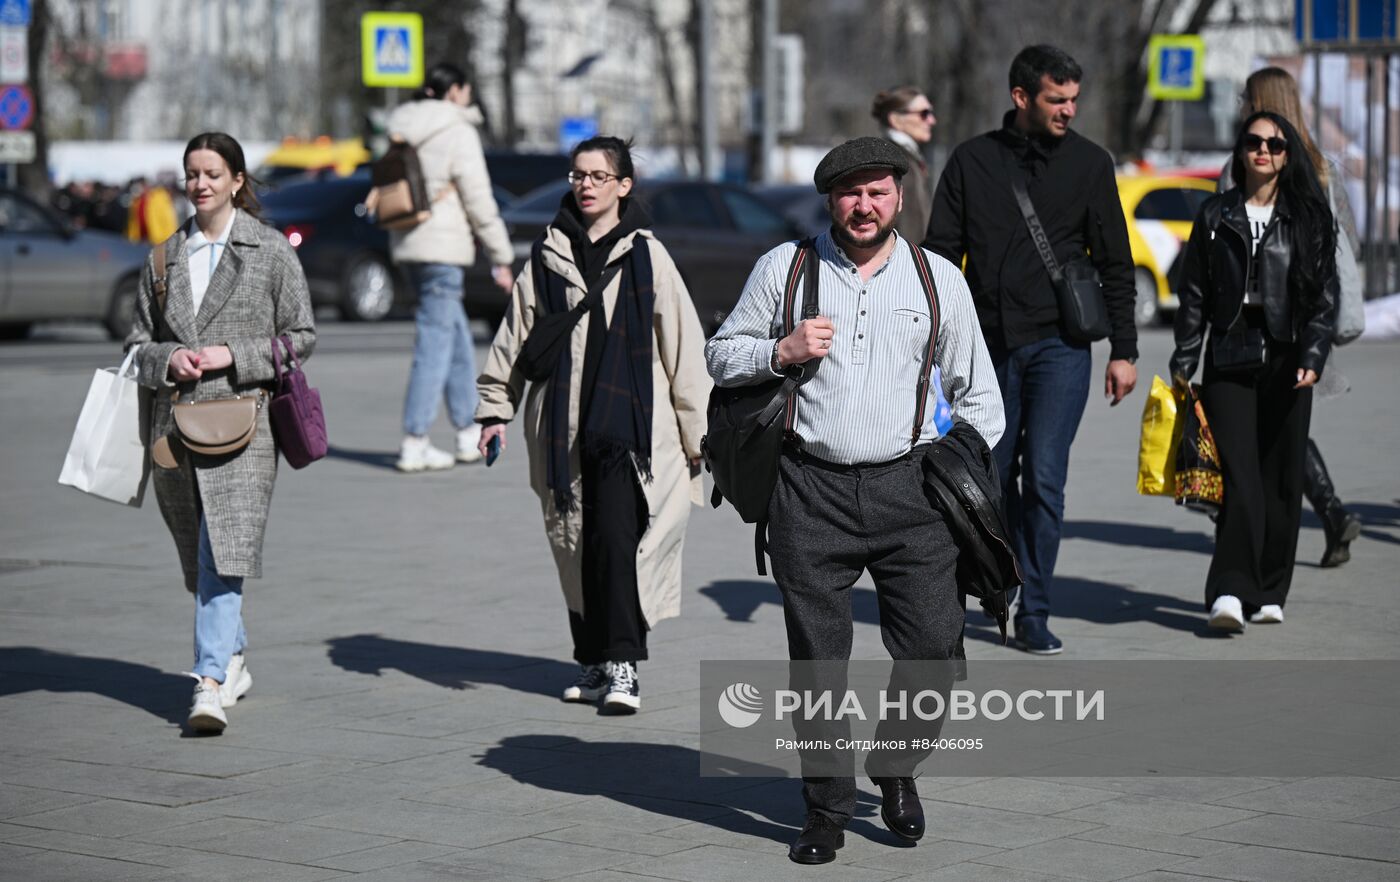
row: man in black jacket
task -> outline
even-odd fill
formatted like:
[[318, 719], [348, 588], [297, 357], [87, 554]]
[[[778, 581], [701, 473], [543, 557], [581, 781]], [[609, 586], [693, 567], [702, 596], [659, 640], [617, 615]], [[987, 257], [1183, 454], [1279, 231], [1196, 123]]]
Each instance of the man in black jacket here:
[[1049, 631], [1050, 589], [1061, 535], [1069, 451], [1089, 394], [1092, 361], [1089, 345], [1066, 337], [1051, 277], [1034, 244], [1012, 188], [1013, 175], [1023, 180], [1059, 265], [1088, 252], [1098, 272], [1111, 326], [1111, 351], [1105, 379], [1105, 395], [1115, 406], [1136, 384], [1133, 264], [1111, 158], [1104, 149], [1071, 131], [1083, 71], [1067, 53], [1042, 44], [1021, 50], [1009, 71], [1013, 109], [1005, 115], [1002, 128], [971, 139], [955, 148], [941, 177], [924, 246], [956, 264], [966, 258], [965, 271], [997, 374], [1006, 410], [1007, 428], [994, 450], [1006, 498], [1007, 517], [1026, 579], [1016, 617], [1016, 635], [1024, 649], [1037, 654], [1060, 653], [1063, 643]]

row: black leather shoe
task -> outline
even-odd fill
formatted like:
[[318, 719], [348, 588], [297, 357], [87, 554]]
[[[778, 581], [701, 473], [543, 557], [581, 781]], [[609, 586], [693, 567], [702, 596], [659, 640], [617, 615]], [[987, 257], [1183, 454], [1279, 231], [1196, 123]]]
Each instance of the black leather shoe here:
[[883, 798], [881, 810], [881, 816], [889, 830], [902, 839], [913, 842], [923, 837], [925, 830], [925, 821], [923, 809], [915, 787], [914, 779], [909, 777], [879, 777], [870, 779], [881, 788]]
[[806, 824], [802, 832], [790, 848], [789, 856], [792, 861], [803, 864], [823, 864], [833, 861], [836, 856], [836, 851], [844, 846], [844, 836], [843, 827], [818, 812], [808, 812]]
[[1063, 649], [1063, 644], [1049, 629], [1044, 619], [1036, 618], [1026, 618], [1015, 622], [1016, 639], [1027, 652], [1040, 655], [1051, 655], [1060, 653]]

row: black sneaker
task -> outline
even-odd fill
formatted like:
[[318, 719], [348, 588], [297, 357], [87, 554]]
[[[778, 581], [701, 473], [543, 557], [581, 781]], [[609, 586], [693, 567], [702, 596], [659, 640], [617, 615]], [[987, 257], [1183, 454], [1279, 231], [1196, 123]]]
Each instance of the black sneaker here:
[[591, 664], [582, 666], [579, 674], [574, 683], [565, 689], [562, 696], [563, 700], [569, 702], [590, 702], [595, 701], [605, 693], [609, 682], [609, 678], [605, 664]]
[[1044, 619], [1029, 617], [1016, 622], [1015, 631], [1017, 640], [1025, 651], [1038, 655], [1051, 655], [1060, 653], [1063, 649], [1063, 644], [1049, 629]]
[[609, 680], [603, 700], [603, 708], [605, 712], [628, 714], [636, 712], [640, 706], [639, 679], [635, 663], [630, 661], [608, 662]]

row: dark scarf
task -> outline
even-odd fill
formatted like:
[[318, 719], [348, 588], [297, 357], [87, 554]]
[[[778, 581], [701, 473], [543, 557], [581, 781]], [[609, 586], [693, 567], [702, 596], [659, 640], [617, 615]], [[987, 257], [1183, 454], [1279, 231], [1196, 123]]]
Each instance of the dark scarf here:
[[[637, 240], [622, 261], [618, 296], [598, 359], [587, 412], [580, 415], [580, 438], [585, 454], [605, 459], [629, 456], [647, 481], [651, 480], [652, 364], [654, 301], [653, 277], [648, 244]], [[553, 493], [557, 512], [570, 512], [576, 508], [570, 471], [569, 406], [573, 369], [571, 349], [565, 348], [549, 382], [545, 423], [547, 447], [546, 484]], [[548, 312], [568, 310], [567, 280], [545, 269], [541, 260], [534, 261], [535, 285]], [[576, 241], [586, 233], [570, 194], [566, 194], [564, 203], [553, 224]], [[650, 220], [635, 203], [626, 207], [620, 225], [605, 238], [615, 241], [643, 227]], [[611, 273], [589, 281], [595, 289], [602, 279], [611, 280]], [[593, 310], [595, 322], [603, 310]]]

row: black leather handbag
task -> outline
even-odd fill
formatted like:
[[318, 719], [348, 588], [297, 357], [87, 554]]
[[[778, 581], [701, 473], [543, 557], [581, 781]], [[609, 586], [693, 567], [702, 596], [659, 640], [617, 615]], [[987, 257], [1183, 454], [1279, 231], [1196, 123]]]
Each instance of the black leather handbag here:
[[[702, 451], [714, 479], [713, 505], [717, 508], [721, 499], [728, 499], [746, 523], [766, 522], [769, 503], [775, 486], [791, 397], [805, 374], [805, 365], [794, 365], [785, 370], [785, 376], [759, 384], [734, 387], [713, 387], [707, 410], [707, 432], [702, 441]], [[819, 262], [812, 240], [802, 240], [788, 270], [784, 298], [784, 336], [791, 333], [795, 325], [792, 308], [798, 282], [805, 279], [801, 317], [805, 320], [818, 316], [817, 289]]]
[[1013, 190], [1034, 244], [1052, 280], [1065, 333], [1076, 341], [1089, 343], [1109, 337], [1111, 328], [1097, 271], [1086, 254], [1079, 256], [1061, 266], [1056, 259], [1050, 243], [1029, 196], [1021, 169], [1011, 160], [1008, 165]]
[[1267, 341], [1264, 330], [1241, 325], [1223, 334], [1212, 333], [1210, 342], [1211, 364], [1216, 370], [1228, 372], [1242, 372], [1259, 369], [1267, 363]]

